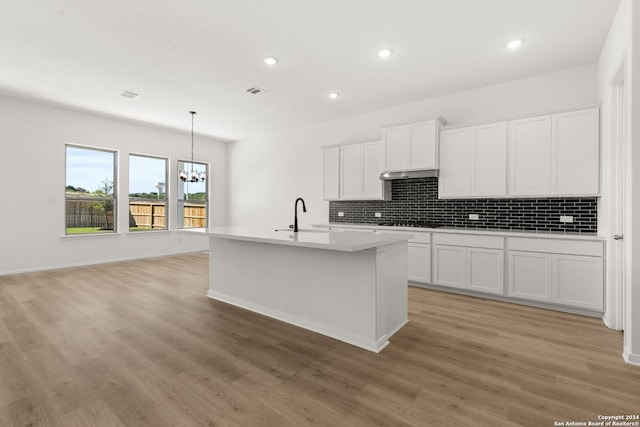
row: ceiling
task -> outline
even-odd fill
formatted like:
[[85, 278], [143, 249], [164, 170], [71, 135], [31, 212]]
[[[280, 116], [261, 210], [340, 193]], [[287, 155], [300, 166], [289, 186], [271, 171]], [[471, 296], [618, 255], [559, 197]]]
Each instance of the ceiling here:
[[[230, 141], [336, 119], [433, 97], [596, 62], [620, 0], [178, 0], [1, 0], [0, 5], [0, 93], [64, 105], [74, 108], [185, 130], [191, 129], [189, 110], [196, 110], [196, 132]], [[509, 51], [503, 44], [515, 37], [526, 37], [526, 43], [517, 51]], [[375, 54], [382, 47], [390, 47], [395, 54], [383, 60]], [[119, 96], [123, 89], [143, 94], [135, 100]], [[271, 54], [280, 60], [275, 66], [266, 66], [261, 59]], [[268, 91], [254, 96], [245, 90], [254, 85]], [[333, 101], [326, 96], [333, 90], [342, 95]]]

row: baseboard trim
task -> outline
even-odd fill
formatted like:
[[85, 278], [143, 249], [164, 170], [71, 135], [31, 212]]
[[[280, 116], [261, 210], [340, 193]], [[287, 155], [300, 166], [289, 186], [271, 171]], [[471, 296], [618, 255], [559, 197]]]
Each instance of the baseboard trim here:
[[625, 362], [628, 364], [640, 367], [640, 354], [629, 353], [625, 351], [622, 355]]

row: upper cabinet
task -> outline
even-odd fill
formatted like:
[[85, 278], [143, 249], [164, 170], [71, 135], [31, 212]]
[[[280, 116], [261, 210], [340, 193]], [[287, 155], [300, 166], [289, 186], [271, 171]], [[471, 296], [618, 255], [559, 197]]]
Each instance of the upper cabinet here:
[[380, 141], [371, 142], [323, 148], [324, 164], [324, 200], [384, 200], [390, 198], [390, 182], [380, 181], [379, 176], [382, 171], [382, 145]]
[[598, 196], [600, 163], [599, 108], [579, 110], [539, 116], [442, 131], [440, 138], [440, 165], [439, 198], [523, 197]]
[[514, 196], [594, 196], [599, 194], [600, 147], [599, 126], [599, 108], [574, 111], [511, 121], [509, 146], [510, 154], [510, 194]]
[[419, 170], [426, 169], [434, 169], [438, 167], [438, 140], [440, 127], [443, 123], [443, 119], [436, 119], [427, 121], [391, 126], [383, 128], [383, 171], [390, 171]]
[[507, 193], [507, 143], [506, 122], [500, 122], [483, 125], [443, 131], [440, 138], [439, 198], [490, 197], [504, 197]]
[[552, 115], [552, 147], [551, 176], [552, 194], [559, 195], [599, 195], [600, 148], [599, 109], [593, 107], [592, 109], [576, 111]]

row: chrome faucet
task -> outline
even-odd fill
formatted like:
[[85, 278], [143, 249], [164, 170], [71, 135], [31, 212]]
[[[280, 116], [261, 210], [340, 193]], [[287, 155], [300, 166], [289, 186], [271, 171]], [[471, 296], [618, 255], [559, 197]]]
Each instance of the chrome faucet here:
[[298, 220], [297, 216], [298, 210], [297, 211], [298, 203], [300, 200], [302, 203], [303, 212], [307, 213], [306, 212], [306, 209], [304, 200], [301, 198], [297, 198], [295, 202], [295, 207], [294, 226], [294, 232], [298, 232], [299, 231], [298, 226]]

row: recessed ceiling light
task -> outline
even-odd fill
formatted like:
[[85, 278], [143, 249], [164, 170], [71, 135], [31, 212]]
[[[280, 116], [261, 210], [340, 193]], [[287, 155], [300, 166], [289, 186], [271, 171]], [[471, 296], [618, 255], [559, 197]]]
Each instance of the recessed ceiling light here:
[[391, 49], [386, 48], [379, 50], [377, 53], [378, 56], [382, 58], [386, 58], [392, 55], [393, 51]]
[[336, 99], [341, 95], [337, 92], [332, 92], [328, 94], [328, 97], [332, 99]]
[[120, 92], [120, 94], [121, 96], [133, 99], [139, 97], [140, 95], [139, 93], [131, 92], [133, 91], [124, 90]]
[[509, 49], [514, 50], [519, 48], [524, 44], [525, 40], [524, 38], [517, 38], [508, 42], [505, 46]]
[[268, 57], [263, 57], [262, 60], [265, 64], [272, 66], [278, 63], [278, 59], [276, 57], [266, 56]]

